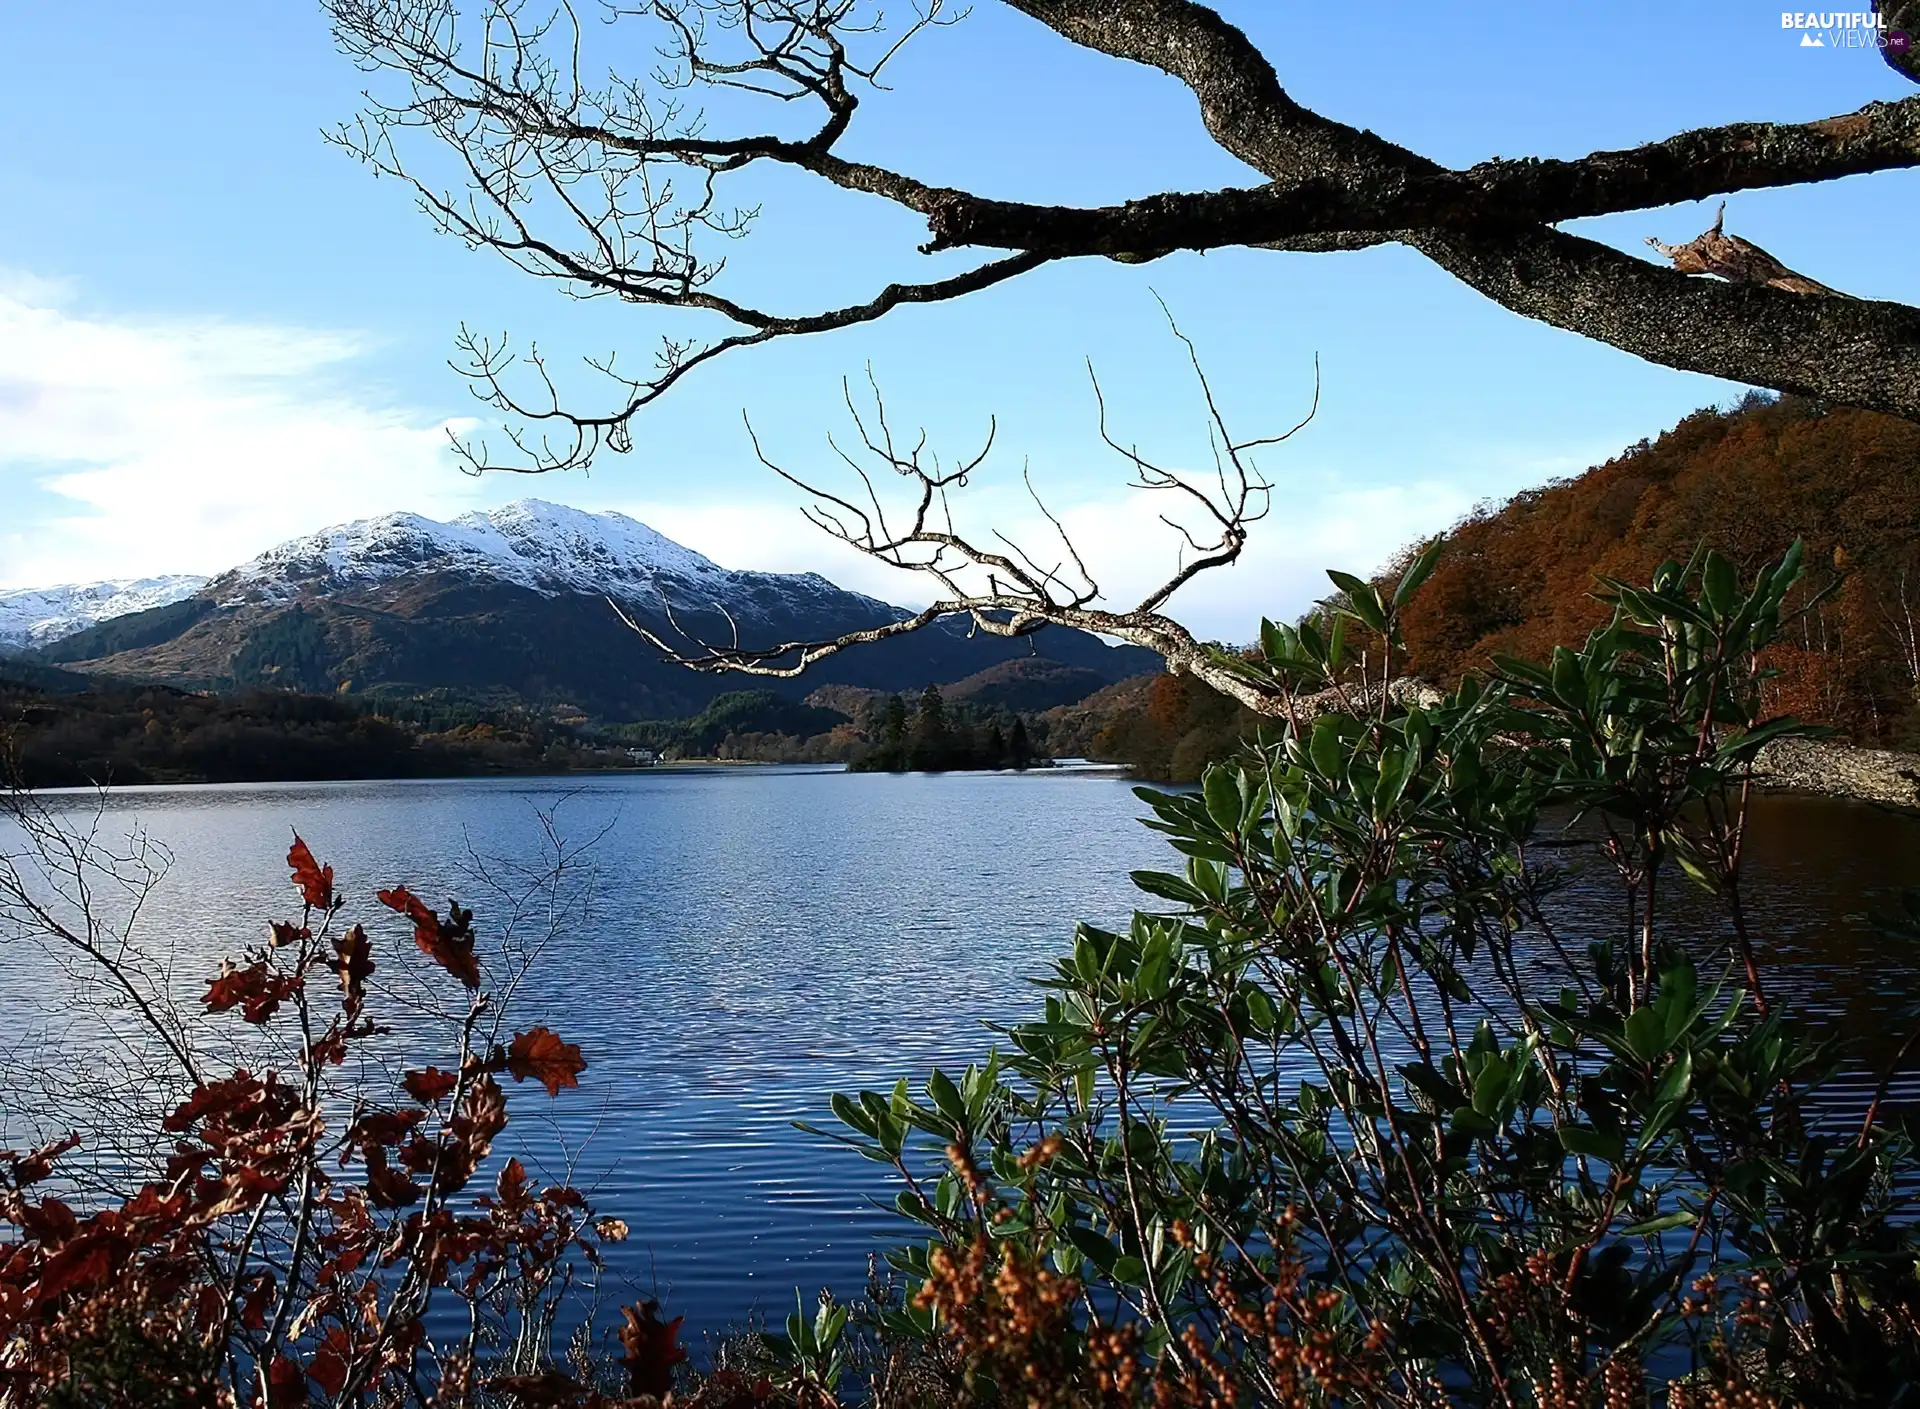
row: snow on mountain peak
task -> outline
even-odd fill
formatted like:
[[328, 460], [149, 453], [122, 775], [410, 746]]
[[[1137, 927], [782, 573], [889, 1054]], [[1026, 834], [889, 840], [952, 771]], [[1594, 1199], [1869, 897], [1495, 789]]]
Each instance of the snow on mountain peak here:
[[206, 585], [208, 578], [192, 575], [168, 575], [155, 577], [0, 591], [0, 648], [25, 649], [43, 647], [108, 619], [171, 604], [190, 596]]
[[395, 513], [331, 527], [276, 547], [218, 579], [214, 587], [222, 601], [288, 599], [311, 587], [368, 584], [414, 572], [452, 571], [509, 582], [541, 593], [615, 593], [638, 590], [652, 596], [664, 580], [683, 588], [712, 588], [734, 575], [629, 516], [612, 511], [593, 513], [530, 498], [489, 511], [474, 511], [444, 523], [411, 513]]
[[0, 650], [38, 648], [110, 618], [162, 606], [202, 592], [220, 605], [291, 602], [311, 592], [368, 586], [412, 574], [453, 573], [510, 584], [547, 595], [609, 595], [648, 605], [664, 598], [677, 607], [723, 606], [736, 616], [751, 620], [780, 602], [847, 595], [819, 575], [731, 572], [624, 513], [586, 511], [528, 498], [491, 511], [465, 513], [445, 523], [405, 511], [344, 523], [284, 543], [213, 579], [184, 575], [0, 593]]
[[536, 499], [524, 499], [485, 514], [471, 513], [453, 521], [456, 525], [489, 526], [509, 544], [516, 555], [595, 590], [593, 584], [605, 584], [609, 572], [618, 577], [659, 572], [692, 579], [725, 572], [702, 555], [671, 540], [640, 521], [614, 511], [591, 513]]

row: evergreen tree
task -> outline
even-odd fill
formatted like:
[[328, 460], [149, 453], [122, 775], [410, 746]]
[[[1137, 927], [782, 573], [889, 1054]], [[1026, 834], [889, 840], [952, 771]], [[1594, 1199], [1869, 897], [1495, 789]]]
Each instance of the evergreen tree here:
[[1008, 746], [1000, 725], [997, 721], [991, 726], [987, 741], [988, 765], [994, 767], [1004, 767], [1007, 760]]
[[924, 769], [938, 769], [947, 766], [949, 747], [949, 734], [943, 699], [936, 684], [928, 684], [920, 699], [913, 729], [912, 766]]
[[1032, 760], [1032, 751], [1024, 720], [1016, 715], [1009, 744], [1010, 762], [1015, 769], [1025, 769]]
[[887, 699], [884, 738], [884, 743], [891, 748], [904, 748], [907, 729], [907, 712], [904, 700], [897, 692]]

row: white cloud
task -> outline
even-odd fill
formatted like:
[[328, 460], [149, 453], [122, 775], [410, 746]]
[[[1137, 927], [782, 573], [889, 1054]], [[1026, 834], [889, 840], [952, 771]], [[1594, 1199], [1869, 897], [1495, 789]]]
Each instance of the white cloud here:
[[[349, 381], [366, 343], [348, 333], [213, 321], [144, 322], [76, 314], [68, 289], [0, 271], [0, 587], [227, 568], [279, 542], [344, 520], [406, 509], [441, 519], [530, 490], [594, 509], [617, 507], [728, 567], [818, 572], [840, 585], [905, 605], [931, 601], [932, 583], [883, 566], [832, 540], [801, 518], [797, 496], [779, 482], [715, 474], [707, 503], [639, 497], [616, 480], [476, 481], [458, 473], [446, 452], [445, 423], [354, 389]], [[1409, 541], [1448, 525], [1471, 504], [1463, 475], [1382, 488], [1293, 469], [1239, 564], [1195, 578], [1170, 604], [1170, 612], [1203, 637], [1250, 639], [1261, 616], [1292, 617], [1328, 590], [1324, 567], [1371, 571]], [[1156, 517], [1170, 506], [1164, 497], [1074, 475], [1077, 497], [1041, 465], [1034, 473], [1114, 609], [1129, 607], [1174, 572], [1181, 540]], [[962, 527], [986, 542], [999, 528], [1049, 565], [1063, 555], [1053, 531], [1012, 479], [982, 479], [954, 502]]]
[[446, 454], [445, 422], [389, 404], [343, 384], [365, 343], [350, 334], [213, 320], [133, 321], [77, 314], [60, 286], [15, 275], [0, 279], [0, 585], [26, 585], [163, 572], [218, 571], [291, 536], [334, 522], [405, 507], [442, 517], [472, 505], [479, 487], [456, 472]]

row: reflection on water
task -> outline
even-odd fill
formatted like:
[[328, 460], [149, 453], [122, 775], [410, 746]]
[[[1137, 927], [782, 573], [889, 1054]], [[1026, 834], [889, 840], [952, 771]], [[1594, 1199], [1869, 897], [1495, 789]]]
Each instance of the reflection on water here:
[[[115, 824], [137, 820], [177, 854], [147, 923], [184, 950], [183, 974], [201, 975], [287, 908], [282, 857], [294, 826], [335, 866], [359, 906], [375, 887], [403, 879], [427, 897], [472, 896], [471, 857], [537, 854], [544, 809], [575, 842], [595, 836], [596, 891], [588, 917], [567, 919], [516, 1004], [516, 1026], [542, 1020], [582, 1046], [591, 1064], [579, 1093], [516, 1098], [519, 1113], [550, 1109], [553, 1124], [516, 1127], [536, 1143], [557, 1132], [578, 1158], [573, 1177], [635, 1231], [619, 1253], [618, 1274], [702, 1326], [786, 1309], [796, 1285], [857, 1283], [869, 1250], [898, 1233], [897, 1221], [867, 1202], [887, 1193], [878, 1167], [791, 1128], [794, 1118], [822, 1120], [828, 1091], [885, 1084], [985, 1052], [983, 1021], [1018, 1018], [1035, 1000], [1019, 979], [1037, 973], [1080, 918], [1112, 923], [1133, 905], [1127, 872], [1168, 863], [1172, 854], [1134, 820], [1143, 809], [1122, 780], [1102, 774], [887, 776], [798, 769], [747, 769], [566, 780], [471, 780], [130, 790], [113, 798]], [[1761, 800], [1750, 840], [1752, 922], [1787, 992], [1846, 1031], [1894, 1046], [1914, 992], [1916, 954], [1869, 923], [1905, 880], [1920, 883], [1920, 823], [1874, 809], [1817, 799]], [[16, 1032], [41, 1003], [45, 976], [27, 955], [0, 952], [0, 1021]], [[1591, 879], [1569, 897], [1596, 927], [1612, 915]]]

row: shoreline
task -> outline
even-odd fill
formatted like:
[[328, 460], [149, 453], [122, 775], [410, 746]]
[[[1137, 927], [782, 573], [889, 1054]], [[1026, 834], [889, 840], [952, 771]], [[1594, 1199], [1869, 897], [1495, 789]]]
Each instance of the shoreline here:
[[[1812, 739], [1782, 739], [1764, 747], [1755, 760], [1753, 781], [1768, 791], [1791, 792], [1853, 800], [1920, 811], [1920, 755]], [[1399, 677], [1387, 686], [1390, 697], [1400, 703], [1431, 707], [1444, 696], [1432, 683], [1412, 677]], [[1305, 719], [1340, 707], [1340, 696], [1331, 690], [1296, 701], [1296, 712]]]
[[1768, 790], [1805, 793], [1856, 800], [1920, 811], [1920, 755], [1846, 745], [1825, 740], [1782, 739], [1763, 748], [1755, 762], [1754, 781]]

